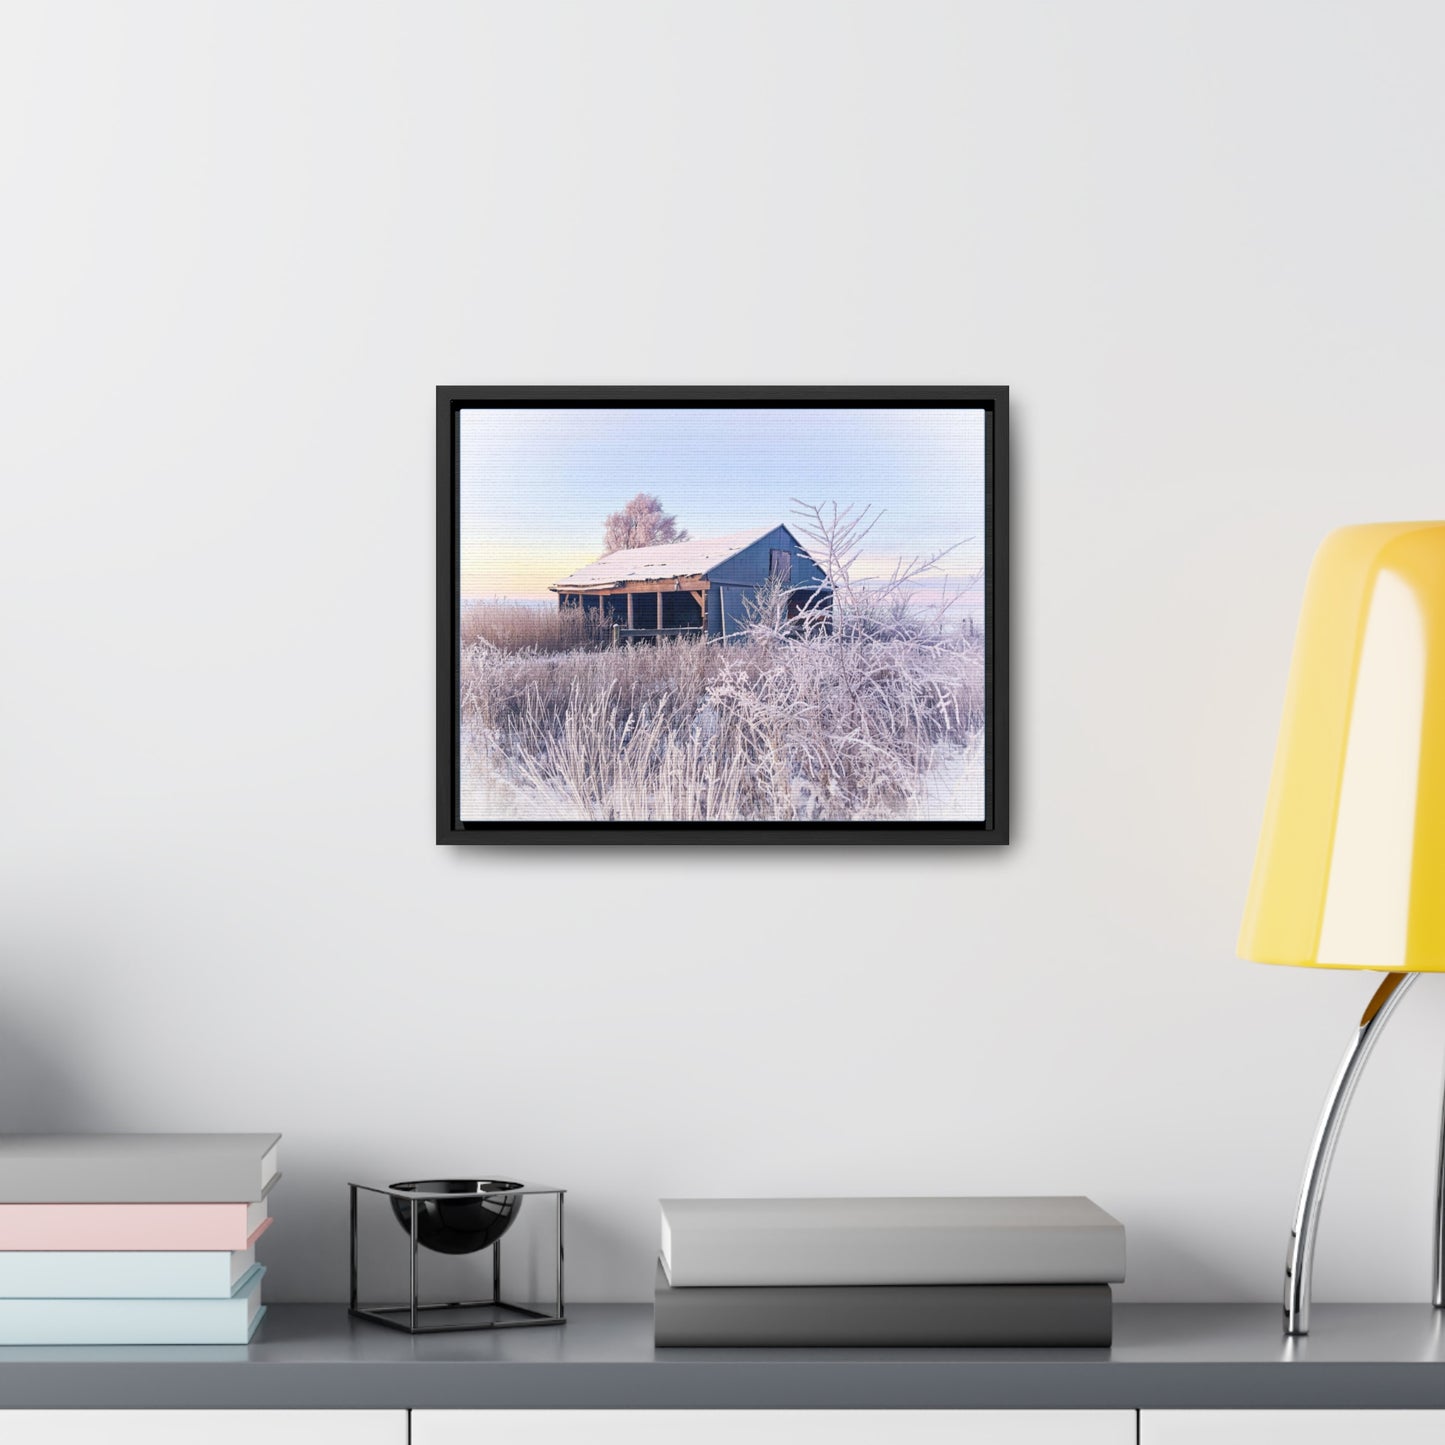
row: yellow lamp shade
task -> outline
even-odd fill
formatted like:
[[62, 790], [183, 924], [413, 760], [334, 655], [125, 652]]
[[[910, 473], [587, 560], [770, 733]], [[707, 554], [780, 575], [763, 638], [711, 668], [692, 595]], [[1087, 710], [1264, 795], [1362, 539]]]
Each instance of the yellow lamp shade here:
[[1238, 948], [1244, 958], [1270, 963], [1383, 970], [1445, 972], [1445, 523], [1355, 525], [1330, 534], [1313, 560], [1295, 644], [1266, 810]]

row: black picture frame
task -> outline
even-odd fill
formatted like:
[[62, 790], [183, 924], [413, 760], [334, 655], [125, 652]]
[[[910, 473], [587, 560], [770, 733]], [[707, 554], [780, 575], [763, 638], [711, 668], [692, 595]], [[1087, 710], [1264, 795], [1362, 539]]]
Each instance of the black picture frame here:
[[[1009, 392], [1006, 386], [670, 386], [438, 386], [436, 392], [437, 525], [436, 529], [437, 843], [467, 845], [615, 843], [652, 844], [883, 845], [1000, 845], [1009, 842]], [[985, 412], [984, 646], [985, 650], [985, 817], [982, 821], [750, 822], [461, 822], [460, 817], [460, 531], [459, 418], [463, 409], [477, 407], [689, 407], [964, 407]]]

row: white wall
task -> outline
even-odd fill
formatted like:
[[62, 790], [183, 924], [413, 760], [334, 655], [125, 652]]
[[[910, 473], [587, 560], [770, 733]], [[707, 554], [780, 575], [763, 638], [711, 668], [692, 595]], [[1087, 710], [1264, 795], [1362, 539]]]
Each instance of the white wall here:
[[[286, 1171], [266, 1252], [275, 1298], [337, 1298], [345, 1268], [343, 1182], [455, 1170], [509, 1171], [570, 1186], [573, 1296], [646, 1298], [660, 1193], [1087, 1191], [1129, 1225], [1129, 1299], [1275, 1298], [1301, 1155], [1368, 977], [1248, 966], [1233, 956], [1303, 576], [1316, 541], [1338, 523], [1442, 514], [1444, 11], [1419, 3], [624, 3], [9, 5], [0, 55], [0, 409], [3, 824], [0, 828], [0, 1126], [13, 1129], [283, 1129]], [[432, 843], [433, 385], [501, 382], [1006, 382], [1014, 388], [1015, 843], [1004, 851], [653, 852], [610, 850], [438, 850]], [[1426, 980], [1391, 1029], [1342, 1144], [1318, 1259], [1318, 1298], [1425, 1299], [1445, 988]]]

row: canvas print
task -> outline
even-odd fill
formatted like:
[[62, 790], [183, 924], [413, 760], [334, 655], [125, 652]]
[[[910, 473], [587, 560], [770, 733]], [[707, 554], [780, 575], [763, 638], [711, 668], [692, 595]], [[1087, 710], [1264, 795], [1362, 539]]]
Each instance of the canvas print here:
[[966, 405], [559, 405], [462, 405], [455, 416], [456, 812], [461, 825], [530, 823], [785, 824], [949, 823], [982, 826], [986, 815], [988, 582], [988, 410]]

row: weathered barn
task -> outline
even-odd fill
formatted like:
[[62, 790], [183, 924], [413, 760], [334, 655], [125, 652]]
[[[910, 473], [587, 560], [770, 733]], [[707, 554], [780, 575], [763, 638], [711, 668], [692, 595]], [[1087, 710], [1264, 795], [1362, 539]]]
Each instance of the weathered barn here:
[[574, 606], [600, 613], [601, 619], [634, 636], [700, 633], [721, 638], [740, 635], [747, 621], [746, 604], [772, 576], [780, 576], [789, 590], [789, 614], [827, 595], [825, 573], [785, 526], [779, 525], [764, 531], [620, 550], [582, 568], [551, 586], [563, 607]]

